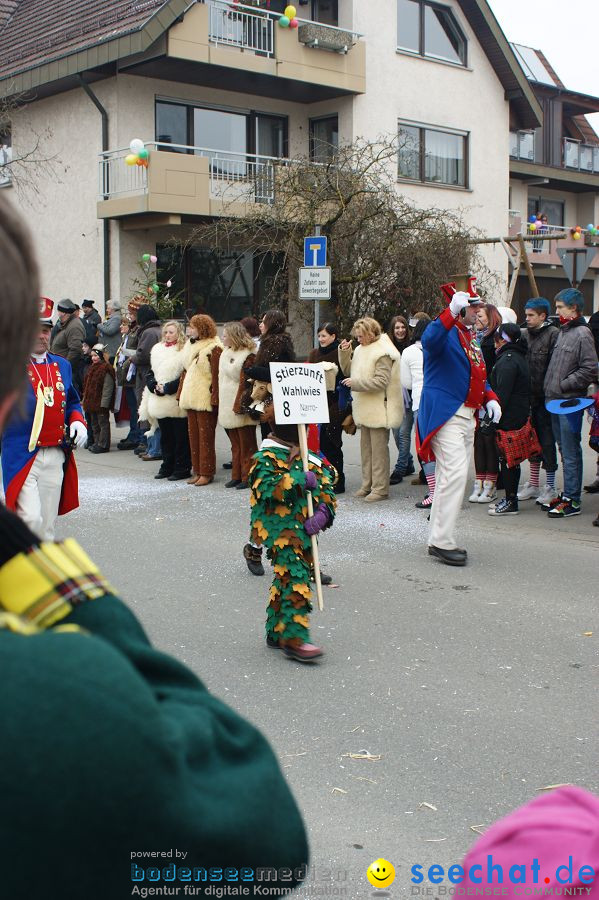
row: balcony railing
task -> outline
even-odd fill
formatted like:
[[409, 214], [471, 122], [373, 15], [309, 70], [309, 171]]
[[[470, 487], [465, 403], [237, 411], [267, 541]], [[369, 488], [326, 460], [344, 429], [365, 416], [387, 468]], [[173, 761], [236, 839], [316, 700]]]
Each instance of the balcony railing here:
[[[233, 0], [199, 0], [210, 7], [209, 39], [212, 44], [236, 47], [270, 57], [275, 56], [275, 26], [281, 14], [233, 2]], [[298, 40], [306, 45], [324, 50], [331, 50], [345, 54], [363, 35], [354, 31], [299, 18]]]
[[[150, 142], [145, 145], [150, 152], [149, 165], [151, 169], [153, 151], [166, 151], [170, 153], [192, 154], [209, 158], [210, 197], [225, 202], [258, 203], [273, 203], [275, 196], [275, 176], [277, 167], [289, 165], [290, 160], [281, 158], [167, 143]], [[128, 166], [124, 160], [130, 152], [129, 147], [100, 154], [99, 169], [99, 200], [107, 199], [148, 193], [148, 168], [141, 166]]]
[[535, 161], [535, 132], [519, 131], [517, 132], [510, 132], [509, 137], [509, 155], [513, 158], [531, 161]]
[[225, 1], [209, 0], [210, 17], [209, 34], [210, 41], [215, 44], [237, 47], [244, 50], [248, 50], [271, 57], [274, 55], [274, 18], [265, 11], [260, 12], [238, 4], [234, 5]]
[[566, 138], [563, 142], [563, 163], [565, 168], [573, 169], [584, 172], [599, 173], [599, 146], [590, 145], [571, 139]]

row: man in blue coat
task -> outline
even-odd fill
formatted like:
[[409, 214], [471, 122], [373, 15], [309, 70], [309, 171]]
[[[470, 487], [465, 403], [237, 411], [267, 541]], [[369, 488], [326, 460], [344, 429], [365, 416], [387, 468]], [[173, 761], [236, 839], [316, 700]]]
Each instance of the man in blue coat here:
[[39, 331], [27, 367], [27, 388], [22, 408], [15, 408], [2, 438], [2, 472], [7, 508], [16, 512], [31, 529], [44, 540], [53, 540], [56, 518], [78, 507], [78, 479], [71, 443], [79, 447], [84, 446], [87, 440], [87, 431], [79, 397], [73, 385], [71, 365], [65, 358], [47, 352], [52, 322], [53, 302], [47, 298], [41, 298]]
[[441, 286], [449, 305], [427, 328], [422, 337], [424, 361], [424, 383], [418, 412], [417, 439], [420, 460], [436, 462], [436, 486], [430, 517], [429, 554], [452, 566], [465, 566], [468, 552], [456, 546], [455, 528], [464, 495], [473, 445], [476, 411], [484, 405], [492, 421], [498, 422], [501, 416], [501, 408], [487, 381], [485, 363], [473, 330], [478, 306], [484, 303], [475, 290], [475, 278], [469, 276], [466, 291], [457, 291], [455, 282]]

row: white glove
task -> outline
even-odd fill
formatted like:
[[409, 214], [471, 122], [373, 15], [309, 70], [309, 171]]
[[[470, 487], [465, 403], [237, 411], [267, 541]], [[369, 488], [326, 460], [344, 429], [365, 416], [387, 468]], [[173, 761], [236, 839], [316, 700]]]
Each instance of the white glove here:
[[498, 424], [502, 416], [502, 411], [499, 403], [494, 400], [490, 400], [486, 405], [486, 410], [489, 417], [494, 424]]
[[76, 447], [81, 448], [85, 446], [88, 438], [88, 432], [86, 427], [80, 422], [77, 421], [70, 425], [70, 429], [69, 434], [72, 441], [74, 441]]
[[462, 309], [466, 308], [469, 304], [470, 295], [466, 292], [460, 291], [454, 294], [449, 305], [450, 310], [454, 317], [458, 317]]

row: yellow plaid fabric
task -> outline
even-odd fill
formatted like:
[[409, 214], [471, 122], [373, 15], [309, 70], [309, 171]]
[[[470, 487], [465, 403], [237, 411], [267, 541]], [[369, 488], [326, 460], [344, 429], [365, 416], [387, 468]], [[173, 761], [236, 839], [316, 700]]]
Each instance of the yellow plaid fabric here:
[[0, 609], [19, 617], [22, 621], [43, 630], [50, 627], [67, 616], [77, 604], [115, 592], [75, 540], [68, 539], [62, 543], [43, 543], [15, 556], [0, 568]]

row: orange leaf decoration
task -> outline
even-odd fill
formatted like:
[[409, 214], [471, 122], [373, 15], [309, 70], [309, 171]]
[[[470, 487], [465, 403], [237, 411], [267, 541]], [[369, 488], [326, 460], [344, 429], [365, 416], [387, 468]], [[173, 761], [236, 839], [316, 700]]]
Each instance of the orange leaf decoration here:
[[286, 626], [284, 622], [280, 622], [275, 626], [274, 631], [278, 633], [282, 633], [285, 629]]
[[293, 584], [292, 588], [294, 592], [299, 593], [307, 599], [309, 599], [311, 595], [311, 591], [310, 586], [302, 583], [297, 584]]
[[309, 617], [297, 614], [296, 614], [292, 617], [294, 622], [302, 625], [306, 628], [309, 628]]

